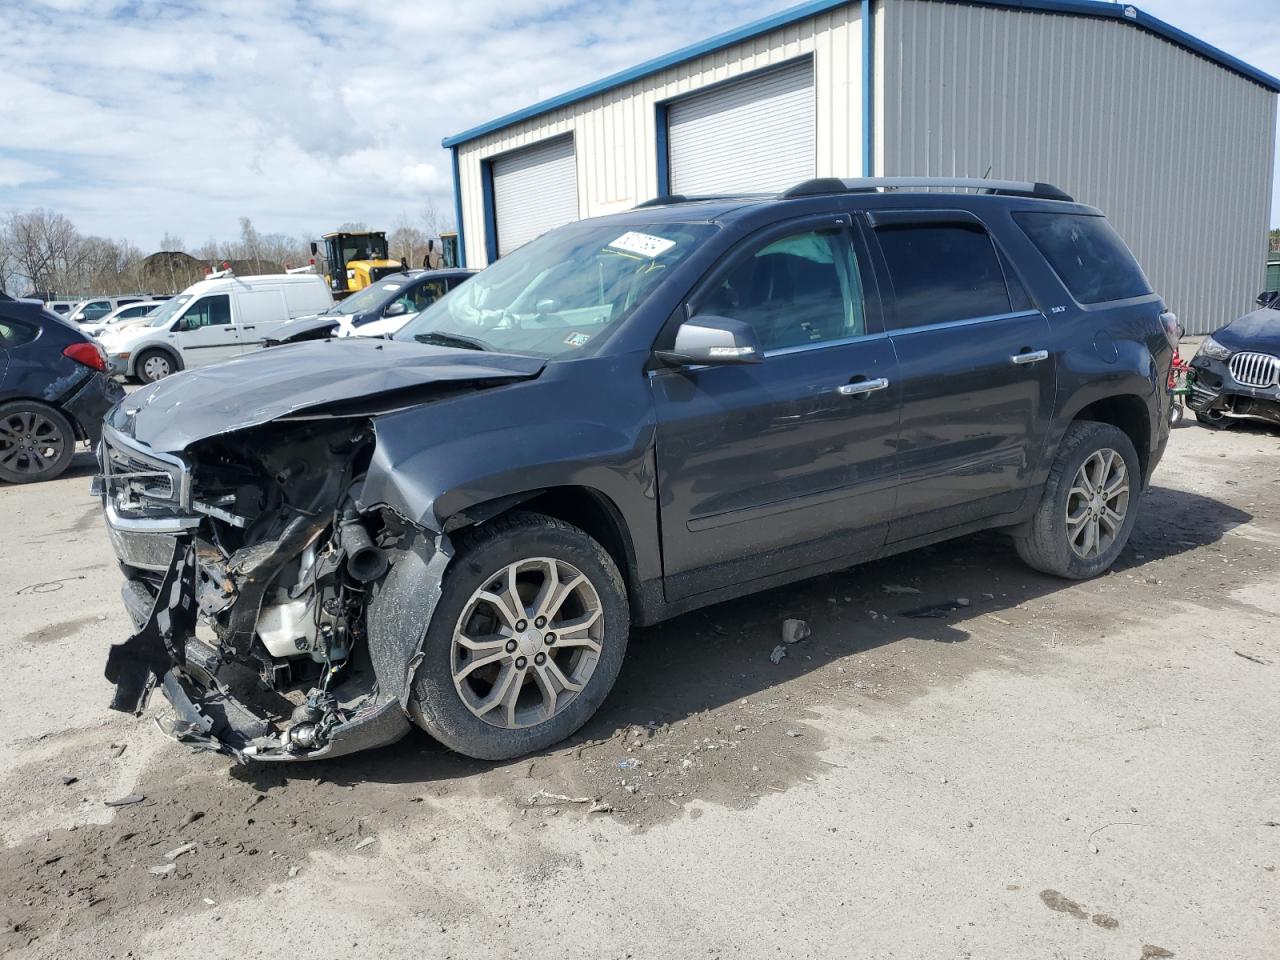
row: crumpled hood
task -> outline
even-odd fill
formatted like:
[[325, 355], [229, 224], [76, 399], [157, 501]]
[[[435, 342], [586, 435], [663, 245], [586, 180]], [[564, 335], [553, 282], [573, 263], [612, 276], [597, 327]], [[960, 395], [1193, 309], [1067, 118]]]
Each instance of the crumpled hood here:
[[438, 383], [527, 379], [537, 376], [546, 363], [541, 358], [430, 346], [408, 342], [357, 338], [325, 340], [271, 348], [203, 368], [185, 371], [144, 387], [125, 398], [108, 416], [109, 425], [159, 451], [177, 453], [198, 440], [266, 423], [291, 413]]
[[1213, 338], [1221, 344], [1234, 352], [1251, 351], [1280, 355], [1280, 310], [1262, 308], [1245, 315], [1213, 334]]

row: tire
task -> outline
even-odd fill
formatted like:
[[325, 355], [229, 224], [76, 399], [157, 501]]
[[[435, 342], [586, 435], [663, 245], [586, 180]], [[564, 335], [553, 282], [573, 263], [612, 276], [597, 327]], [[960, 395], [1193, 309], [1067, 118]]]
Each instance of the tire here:
[[10, 483], [30, 483], [54, 479], [65, 471], [73, 459], [77, 440], [74, 428], [66, 416], [56, 409], [35, 401], [17, 401], [0, 405], [0, 478]]
[[[1075, 580], [1094, 578], [1109, 569], [1125, 546], [1135, 523], [1142, 481], [1139, 459], [1128, 435], [1113, 425], [1090, 421], [1076, 421], [1064, 434], [1027, 534], [1015, 538], [1015, 545], [1022, 560], [1037, 571]], [[1080, 492], [1092, 487], [1087, 475], [1096, 475], [1103, 466], [1101, 485], [1107, 490], [1094, 499]], [[1113, 454], [1123, 465], [1124, 490], [1122, 510], [1120, 493], [1108, 498], [1107, 493], [1121, 490]], [[1082, 525], [1068, 524], [1068, 510], [1083, 517]], [[1086, 463], [1090, 464], [1086, 474], [1080, 474]], [[1099, 519], [1090, 520], [1096, 510]], [[1089, 525], [1096, 539], [1090, 539]]]
[[[539, 513], [515, 512], [479, 527], [460, 543], [445, 575], [440, 598], [427, 631], [409, 705], [411, 716], [420, 727], [452, 750], [482, 760], [505, 760], [543, 749], [572, 735], [596, 712], [615, 682], [625, 654], [631, 624], [626, 589], [616, 564], [602, 546], [577, 527]], [[551, 569], [565, 598], [548, 624], [536, 619], [537, 603], [549, 582]], [[512, 611], [513, 623], [479, 593], [507, 596], [508, 574], [514, 569], [520, 611]], [[483, 649], [474, 651], [455, 641], [455, 630]], [[560, 678], [581, 688], [575, 691], [559, 685]], [[572, 629], [569, 624], [589, 622], [591, 626]], [[564, 637], [553, 634], [556, 626], [563, 626]], [[485, 706], [503, 692], [496, 706]]]
[[135, 374], [142, 383], [152, 383], [171, 375], [178, 369], [172, 356], [164, 350], [156, 349], [150, 349], [142, 353], [135, 362]]
[[1202, 411], [1196, 413], [1197, 421], [1202, 425], [1215, 430], [1220, 430], [1225, 429], [1229, 426], [1230, 422], [1229, 418], [1220, 413]]

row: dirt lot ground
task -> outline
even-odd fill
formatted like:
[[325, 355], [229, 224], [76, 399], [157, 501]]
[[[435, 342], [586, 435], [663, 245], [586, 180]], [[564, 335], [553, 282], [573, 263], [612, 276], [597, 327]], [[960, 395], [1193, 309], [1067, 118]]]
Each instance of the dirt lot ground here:
[[[982, 535], [724, 605], [637, 633], [617, 688], [598, 716], [569, 744], [533, 758], [498, 765], [459, 759], [419, 734], [378, 753], [317, 765], [242, 768], [165, 740], [152, 722], [111, 713], [102, 668], [107, 646], [128, 633], [115, 570], [88, 483], [93, 461], [83, 454], [70, 475], [46, 486], [2, 489], [0, 696], [0, 951], [15, 957], [99, 958], [318, 957], [795, 958], [1274, 958], [1280, 955], [1280, 630], [1280, 435], [1252, 426], [1217, 434], [1192, 424], [1177, 430], [1119, 568], [1096, 582], [1070, 584], [1028, 573], [1001, 538]], [[785, 617], [806, 618], [813, 635], [770, 662]], [[909, 614], [936, 604], [954, 607], [933, 619]]]

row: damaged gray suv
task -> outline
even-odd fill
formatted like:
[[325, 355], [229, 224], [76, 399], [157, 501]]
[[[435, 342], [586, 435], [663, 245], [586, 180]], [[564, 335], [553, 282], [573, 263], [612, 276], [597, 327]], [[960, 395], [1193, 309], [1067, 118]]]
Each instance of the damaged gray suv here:
[[136, 630], [107, 659], [117, 709], [140, 712], [157, 684], [172, 706], [162, 723], [179, 740], [261, 762], [331, 757], [396, 741], [415, 723], [453, 750], [495, 760], [542, 749], [574, 733], [600, 706], [618, 675], [632, 626], [980, 529], [1002, 528], [1033, 568], [1073, 579], [1102, 574], [1122, 551], [1167, 438], [1173, 319], [1103, 215], [1045, 184], [992, 181], [814, 180], [775, 197], [661, 199], [624, 214], [570, 224], [527, 244], [435, 303], [389, 340], [353, 338], [287, 346], [171, 377], [132, 393], [107, 417], [97, 482]]

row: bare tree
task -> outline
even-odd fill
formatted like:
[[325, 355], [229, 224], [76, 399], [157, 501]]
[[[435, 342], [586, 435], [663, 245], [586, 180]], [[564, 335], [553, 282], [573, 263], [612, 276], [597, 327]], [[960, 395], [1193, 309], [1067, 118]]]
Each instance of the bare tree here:
[[407, 214], [402, 212], [398, 219], [395, 227], [388, 237], [389, 256], [393, 259], [402, 259], [411, 266], [419, 266], [423, 264], [427, 251], [428, 242], [431, 238], [425, 231], [412, 225]]
[[184, 247], [183, 241], [180, 237], [173, 235], [166, 231], [160, 242], [159, 251], [166, 252], [176, 252], [183, 251]]

